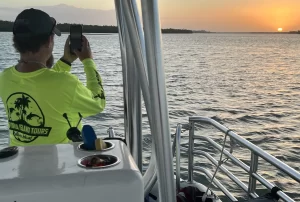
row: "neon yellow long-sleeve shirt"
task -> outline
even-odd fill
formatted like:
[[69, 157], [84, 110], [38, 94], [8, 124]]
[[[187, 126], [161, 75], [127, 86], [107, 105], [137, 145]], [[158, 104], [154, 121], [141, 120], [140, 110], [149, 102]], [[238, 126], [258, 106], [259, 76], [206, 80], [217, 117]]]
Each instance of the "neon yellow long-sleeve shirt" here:
[[[67, 113], [71, 125], [75, 127], [79, 119], [78, 111], [85, 117], [95, 115], [103, 111], [106, 104], [104, 90], [102, 84], [102, 79], [96, 69], [96, 65], [92, 59], [87, 59], [82, 62], [84, 66], [84, 70], [86, 74], [87, 87], [74, 75], [70, 73], [71, 67], [60, 60], [56, 63], [52, 69], [44, 68], [28, 73], [24, 73], [18, 72], [14, 65], [0, 73], [0, 96], [5, 106], [7, 115], [10, 135], [10, 145], [20, 146], [48, 144], [56, 144], [69, 142], [65, 132], [70, 128], [63, 114]], [[81, 123], [78, 130], [81, 130]]]

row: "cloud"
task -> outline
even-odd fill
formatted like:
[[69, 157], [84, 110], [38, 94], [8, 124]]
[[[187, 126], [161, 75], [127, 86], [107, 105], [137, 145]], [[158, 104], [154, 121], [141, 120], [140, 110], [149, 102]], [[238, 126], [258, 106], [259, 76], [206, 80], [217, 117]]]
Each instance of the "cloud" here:
[[[45, 6], [33, 7], [39, 9], [40, 9], [46, 12], [51, 16], [55, 18], [59, 23], [78, 23], [82, 24], [103, 25], [116, 25], [116, 16], [114, 10], [105, 10], [91, 9], [87, 9], [79, 8], [62, 4], [61, 5], [51, 6]], [[0, 8], [0, 19], [13, 21], [16, 17], [17, 14], [21, 12], [25, 8]]]

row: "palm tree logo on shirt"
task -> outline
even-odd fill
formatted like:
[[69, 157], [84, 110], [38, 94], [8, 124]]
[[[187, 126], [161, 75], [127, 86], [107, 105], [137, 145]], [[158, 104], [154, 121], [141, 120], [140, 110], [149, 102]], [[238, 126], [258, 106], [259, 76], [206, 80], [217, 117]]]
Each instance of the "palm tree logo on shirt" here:
[[6, 102], [8, 112], [8, 116], [9, 128], [13, 133], [14, 137], [18, 140], [25, 143], [29, 143], [35, 140], [40, 136], [48, 136], [51, 130], [51, 127], [45, 127], [45, 118], [43, 113], [41, 109], [35, 100], [29, 95], [25, 93], [15, 93], [9, 96]]
[[29, 97], [24, 96], [24, 94], [22, 94], [22, 97], [17, 98], [17, 100], [13, 103], [15, 104], [15, 108], [10, 108], [10, 112], [12, 112], [16, 109], [18, 110], [16, 114], [19, 118], [19, 120], [23, 121], [31, 120], [36, 117], [40, 124], [42, 125], [42, 117], [36, 114], [33, 114], [31, 111], [27, 116], [27, 112], [29, 109], [29, 103], [31, 102]]

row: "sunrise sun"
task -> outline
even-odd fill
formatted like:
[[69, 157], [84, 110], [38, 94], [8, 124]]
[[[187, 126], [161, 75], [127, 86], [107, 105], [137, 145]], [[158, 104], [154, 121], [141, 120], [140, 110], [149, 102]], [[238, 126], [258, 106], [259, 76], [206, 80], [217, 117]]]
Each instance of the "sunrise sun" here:
[[284, 30], [282, 28], [278, 28], [278, 32], [282, 32]]

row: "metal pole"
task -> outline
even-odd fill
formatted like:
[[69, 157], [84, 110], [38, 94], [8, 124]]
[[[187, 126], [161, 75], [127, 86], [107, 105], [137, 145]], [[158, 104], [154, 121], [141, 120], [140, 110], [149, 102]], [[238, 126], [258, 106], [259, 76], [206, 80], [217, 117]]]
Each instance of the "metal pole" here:
[[[142, 173], [142, 158], [143, 144], [142, 123], [142, 113], [141, 98], [141, 94], [140, 83], [136, 65], [137, 65], [135, 61], [134, 66], [134, 76], [133, 80], [136, 80], [135, 88], [136, 98], [134, 105], [136, 107], [135, 118], [136, 118], [135, 122], [136, 126], [135, 125], [136, 133], [135, 131], [136, 137], [136, 142], [133, 144], [136, 145], [135, 153], [136, 157], [134, 157], [139, 168]], [[146, 60], [145, 51], [145, 46], [144, 37], [141, 24], [138, 10], [137, 5], [135, 0], [131, 0], [132, 9], [134, 14], [135, 19], [138, 32], [141, 45], [142, 53], [144, 60]], [[145, 66], [146, 66], [146, 61], [144, 65]], [[146, 73], [146, 77], [147, 79], [147, 75]]]
[[[300, 182], [300, 175], [297, 171], [279, 160], [266, 152], [252, 143], [248, 141], [244, 138], [231, 131], [228, 134], [230, 137], [236, 140], [236, 142], [243, 146], [244, 146], [252, 151], [257, 155], [265, 160], [285, 173], [298, 182]], [[192, 121], [206, 123], [210, 124], [217, 128], [221, 131], [225, 133], [228, 131], [228, 128], [222, 125], [216, 121], [210, 118], [204, 117], [200, 117], [196, 116], [198, 117], [190, 117], [189, 120]]]
[[155, 143], [158, 175], [159, 200], [165, 202], [172, 202], [176, 201], [175, 185], [174, 180], [174, 173], [172, 157], [171, 144], [169, 125], [168, 111], [164, 73], [162, 56], [161, 43], [161, 33], [158, 4], [157, 0], [142, 0], [143, 19], [145, 38], [149, 84], [150, 88], [149, 88], [151, 99], [152, 120], [153, 120], [151, 127], [152, 136]]
[[157, 175], [156, 158], [156, 153], [155, 144], [153, 140], [152, 142], [151, 157], [150, 162], [146, 171], [144, 175], [143, 174], [144, 190], [145, 197], [148, 196], [148, 195], [157, 181]]
[[181, 134], [181, 126], [182, 128], [181, 124], [178, 124], [176, 130], [176, 189], [178, 193], [180, 190], [180, 150]]
[[258, 166], [258, 156], [253, 152], [251, 152], [251, 162], [249, 176], [249, 182], [248, 191], [248, 195], [253, 194], [255, 194], [256, 186], [256, 179], [252, 174], [257, 172]]
[[119, 31], [120, 44], [121, 50], [122, 63], [123, 83], [124, 110], [124, 114], [125, 136], [126, 140], [131, 153], [140, 170], [142, 170], [142, 126], [141, 103], [141, 99], [140, 86], [137, 75], [136, 70], [134, 58], [132, 51], [132, 49], [128, 35], [128, 32], [122, 8], [120, 1], [116, 0], [115, 2], [116, 8]]
[[128, 32], [125, 19], [124, 21], [123, 9], [119, 1], [115, 1], [116, 5], [117, 16], [118, 22], [121, 51], [122, 61], [123, 85], [124, 109], [124, 124], [125, 138], [128, 144], [129, 149], [133, 157], [139, 168], [141, 168], [139, 158], [137, 146], [136, 142], [139, 135], [137, 134], [138, 130], [137, 126], [138, 127], [142, 127], [140, 123], [136, 123], [138, 120], [139, 109], [140, 105], [138, 101], [140, 96], [139, 89], [139, 84], [137, 80], [134, 66], [135, 64], [129, 37], [128, 36]]
[[115, 133], [113, 127], [112, 129], [111, 125], [107, 131], [110, 138], [114, 138], [115, 137]]
[[[142, 123], [142, 112], [141, 95], [141, 91], [139, 81], [138, 79], [137, 81], [136, 88], [137, 86], [136, 95], [136, 109], [137, 109], [135, 114], [136, 120], [136, 130], [135, 134], [137, 135], [136, 140], [136, 146], [137, 144], [136, 151], [136, 160], [135, 158], [138, 167], [142, 173], [143, 161], [143, 142]], [[136, 71], [135, 70], [135, 76], [138, 77], [138, 75]], [[134, 69], [136, 70], [136, 68]]]
[[[230, 200], [234, 202], [238, 202], [238, 200], [224, 187], [223, 183], [222, 183], [218, 180], [215, 178], [214, 177], [213, 181], [216, 185]], [[213, 175], [210, 171], [199, 166], [195, 166], [195, 170], [203, 172], [206, 176], [212, 180], [213, 176]], [[207, 201], [209, 200], [204, 200]]]
[[126, 51], [125, 38], [126, 34], [127, 34], [125, 29], [126, 27], [126, 21], [125, 23], [122, 7], [120, 0], [115, 0], [115, 5], [116, 15], [119, 33], [120, 49], [121, 53], [122, 67], [123, 86], [123, 90], [124, 116], [124, 131], [126, 140], [129, 141], [127, 138], [129, 133], [128, 130], [129, 130], [128, 123], [128, 91], [127, 72], [127, 62]]
[[138, 32], [133, 14], [130, 4], [131, 0], [121, 0], [121, 3], [123, 7], [124, 17], [126, 24], [129, 36], [130, 42], [134, 56], [136, 64], [138, 74], [144, 100], [148, 115], [150, 124], [151, 126], [152, 118], [151, 114], [153, 112], [149, 109], [151, 108], [150, 101], [151, 99], [149, 89], [149, 85], [147, 75], [145, 69], [146, 69], [145, 64], [145, 58], [143, 57], [143, 53], [141, 47], [141, 43], [139, 37]]
[[128, 132], [126, 136], [126, 140], [128, 144], [131, 154], [141, 172], [142, 170], [142, 123], [141, 100], [140, 85], [135, 67], [136, 63], [135, 63], [132, 49], [130, 45], [130, 40], [127, 32], [125, 36], [126, 42], [127, 52], [126, 56], [127, 60], [127, 80], [128, 90], [127, 88], [128, 98], [128, 112], [127, 116], [128, 122]]
[[132, 103], [135, 99], [134, 95], [135, 96], [134, 92], [132, 88], [134, 85], [135, 81], [132, 81], [132, 74], [134, 74], [134, 70], [132, 69], [134, 64], [134, 60], [132, 50], [130, 46], [130, 44], [127, 27], [126, 25], [124, 35], [125, 39], [126, 57], [126, 64], [127, 70], [125, 75], [127, 83], [126, 82], [127, 90], [126, 98], [127, 102], [127, 127], [125, 136], [127, 144], [132, 155], [133, 144], [132, 144], [134, 140], [133, 131], [134, 133], [132, 126], [134, 125], [133, 118], [133, 112], [132, 114], [133, 109], [133, 105]]
[[145, 62], [144, 64], [146, 76], [148, 79], [147, 70], [147, 64], [146, 59], [147, 61], [146, 54], [145, 45], [144, 34], [142, 26], [140, 19], [140, 15], [139, 14], [137, 5], [136, 0], [131, 0], [132, 6], [134, 17], [136, 24], [139, 37], [142, 53]]
[[[126, 140], [131, 153], [138, 167], [142, 172], [142, 121], [141, 102], [141, 98], [140, 85], [137, 74], [137, 70], [135, 60], [133, 53], [128, 31], [127, 29], [126, 22], [124, 19], [124, 11], [120, 2], [121, 1], [115, 1], [117, 14], [118, 24], [120, 32], [119, 34], [121, 43], [122, 68], [123, 76], [123, 86], [124, 108], [124, 114], [125, 136]], [[139, 18], [136, 10], [136, 18]]]
[[191, 127], [189, 131], [189, 142], [188, 159], [188, 181], [189, 183], [193, 183], [193, 165], [194, 157], [193, 153], [194, 147], [194, 125], [195, 125], [193, 121], [190, 121], [190, 125]]
[[[260, 175], [256, 173], [253, 173], [253, 175], [258, 181], [269, 189], [271, 190], [274, 186], [273, 184], [268, 181]], [[295, 202], [294, 200], [287, 195], [282, 191], [278, 191], [276, 194], [284, 201], [289, 202]]]
[[[152, 114], [150, 102], [151, 98], [150, 97], [148, 80], [147, 75], [145, 69], [145, 58], [143, 57], [143, 53], [141, 49], [141, 43], [132, 10], [130, 4], [130, 0], [116, 0], [119, 5], [122, 6], [122, 9], [124, 17], [124, 21], [126, 22], [126, 26], [128, 30], [130, 42], [134, 56], [138, 75], [146, 108], [149, 120], [150, 128], [153, 133], [152, 126]], [[155, 183], [157, 178], [156, 169], [156, 159], [155, 144], [153, 140], [152, 145], [152, 154], [149, 166], [143, 177], [144, 184], [144, 188], [145, 196], [150, 192]]]

